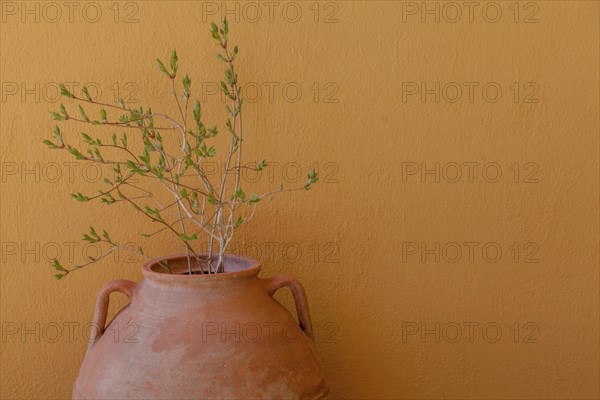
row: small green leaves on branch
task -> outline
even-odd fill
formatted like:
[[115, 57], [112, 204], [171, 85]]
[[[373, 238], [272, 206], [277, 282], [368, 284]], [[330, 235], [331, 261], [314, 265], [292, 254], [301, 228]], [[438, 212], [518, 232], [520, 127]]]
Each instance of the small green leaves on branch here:
[[107, 205], [111, 205], [115, 203], [116, 203], [116, 201], [112, 195], [111, 193], [107, 193], [102, 197], [101, 198], [101, 202]]
[[159, 210], [156, 208], [151, 207], [147, 205], [145, 206], [145, 210], [144, 212], [149, 216], [155, 220], [159, 222], [164, 222]]
[[103, 229], [102, 232], [102, 238], [100, 237], [94, 228], [90, 226], [89, 229], [89, 233], [87, 234], [83, 234], [83, 240], [93, 244], [94, 243], [96, 243], [104, 241], [111, 244], [114, 244], [110, 238], [110, 237], [107, 231]]
[[177, 62], [178, 64], [178, 57], [175, 49], [173, 52], [171, 56], [170, 63], [171, 69], [173, 73], [173, 76], [175, 76], [177, 72], [178, 67]]
[[90, 101], [92, 100], [90, 95], [87, 86], [83, 86], [82, 91], [83, 96], [86, 101]]
[[90, 227], [88, 234], [83, 234], [83, 240], [91, 244], [100, 243], [105, 243], [110, 246], [107, 252], [98, 257], [87, 256], [87, 263], [80, 265], [75, 265], [70, 269], [66, 268], [56, 259], [52, 259], [51, 267], [59, 272], [53, 276], [59, 280], [63, 278], [71, 272], [97, 262], [106, 257], [115, 251], [121, 249], [141, 256], [146, 258], [150, 257], [145, 256], [143, 250], [139, 245], [137, 249], [132, 249], [130, 245], [124, 246], [120, 246], [116, 243], [112, 241], [108, 233], [104, 229], [102, 232], [102, 237], [100, 237], [94, 228]]
[[75, 96], [68, 90], [64, 84], [62, 84], [60, 85], [60, 89], [61, 95], [62, 95], [69, 98], [75, 98]]
[[58, 273], [53, 276], [58, 280], [59, 280], [65, 277], [69, 272], [70, 271], [66, 270], [56, 258], [54, 258], [51, 264], [51, 267], [55, 269]]
[[79, 150], [69, 145], [66, 146], [66, 147], [69, 152], [70, 153], [78, 160], [85, 160], [86, 158]]
[[81, 132], [82, 137], [85, 142], [86, 143], [95, 146], [102, 146], [101, 140], [99, 139], [92, 139], [90, 136], [83, 132]]
[[316, 172], [313, 168], [311, 171], [309, 171], [306, 183], [304, 187], [305, 190], [309, 190], [311, 187], [311, 185], [317, 182], [318, 182], [318, 177]]
[[170, 59], [170, 67], [171, 71], [169, 72], [162, 61], [160, 59], [156, 59], [157, 64], [160, 71], [164, 73], [165, 75], [171, 79], [175, 79], [178, 67], [178, 57], [175, 49], [173, 52]]
[[63, 104], [61, 103], [59, 106], [59, 108], [61, 115], [65, 117], [65, 119], [68, 119], [68, 114]]
[[126, 165], [129, 171], [135, 174], [144, 175], [145, 175], [147, 171], [140, 168], [137, 163], [134, 162], [130, 160], [129, 159], [126, 163]]
[[215, 156], [216, 152], [216, 150], [213, 145], [209, 148], [208, 149], [205, 143], [202, 143], [199, 148], [195, 148], [195, 154], [199, 157], [206, 157], [210, 158]]
[[200, 119], [201, 117], [201, 103], [198, 101], [196, 101], [193, 110], [193, 117], [197, 124], [200, 125], [201, 125]]
[[171, 75], [167, 70], [164, 65], [162, 61], [158, 59], [156, 59], [157, 64], [160, 71], [162, 72], [171, 79], [173, 78]]
[[199, 236], [195, 233], [191, 235], [181, 234], [180, 233], [180, 237], [183, 241], [187, 241], [185, 242], [196, 240], [198, 237]]
[[42, 142], [47, 145], [50, 149], [63, 149], [65, 146], [61, 131], [58, 127], [59, 126], [54, 126], [53, 131], [53, 135], [56, 139], [56, 143], [52, 142], [52, 141], [47, 139]]
[[233, 196], [232, 194], [232, 201], [244, 201], [246, 197], [245, 193], [244, 192], [241, 187], [238, 187], [234, 194]]
[[90, 200], [89, 197], [86, 196], [79, 192], [75, 193], [72, 193], [71, 196], [73, 198], [77, 201], [82, 202], [86, 202]]
[[[70, 195], [75, 201], [88, 202], [98, 198], [104, 205], [127, 204], [160, 227], [144, 237], [149, 237], [169, 230], [186, 249], [189, 261], [201, 256], [194, 251], [194, 242], [202, 235], [208, 236], [208, 254], [205, 273], [224, 272], [224, 253], [233, 239], [236, 228], [251, 221], [261, 199], [276, 193], [307, 190], [318, 181], [316, 171], [310, 170], [305, 184], [291, 189], [281, 189], [263, 194], [245, 193], [241, 186], [241, 173], [243, 169], [262, 171], [269, 165], [263, 160], [250, 166], [243, 166], [242, 148], [244, 143], [242, 116], [242, 87], [239, 81], [237, 65], [238, 47], [228, 45], [229, 22], [225, 18], [219, 25], [212, 23], [210, 29], [211, 35], [218, 45], [217, 59], [224, 64], [220, 90], [226, 96], [225, 113], [222, 123], [213, 125], [203, 120], [201, 102], [191, 100], [191, 77], [185, 74], [178, 78], [179, 62], [178, 53], [174, 49], [167, 60], [155, 59], [159, 71], [170, 79], [169, 90], [173, 96], [178, 113], [176, 117], [159, 112], [154, 113], [150, 107], [131, 107], [121, 98], [112, 105], [93, 98], [85, 85], [76, 96], [64, 84], [60, 86], [61, 95], [71, 99], [49, 113], [54, 121], [72, 121], [97, 126], [85, 132], [76, 131], [78, 142], [74, 143], [55, 125], [52, 137], [42, 142], [51, 149], [64, 149], [77, 160], [106, 166], [115, 173], [101, 181], [108, 186], [96, 194], [85, 195], [79, 192]], [[91, 228], [82, 238], [89, 243], [101, 243], [111, 247], [99, 257], [90, 257], [85, 264], [65, 269], [57, 259], [52, 264], [57, 279], [61, 279], [70, 272], [100, 260], [120, 247], [112, 241], [107, 232]], [[211, 140], [217, 135], [219, 129], [227, 129], [228, 149], [217, 151]], [[224, 167], [218, 177], [211, 175], [209, 163], [212, 159]], [[141, 249], [132, 251], [147, 258]], [[110, 126], [104, 137], [99, 131]], [[188, 262], [189, 274], [192, 267], [197, 262]], [[162, 130], [168, 130], [167, 134], [161, 135]], [[170, 272], [168, 265], [164, 265], [165, 270]]]
[[88, 242], [91, 243], [91, 244], [100, 242], [101, 240], [100, 238], [93, 227], [90, 227], [90, 233], [88, 234], [83, 234], [83, 240]]
[[89, 122], [90, 120], [86, 113], [81, 105], [78, 105], [78, 108], [80, 115], [84, 121]]
[[45, 144], [51, 149], [60, 149], [63, 148], [59, 146], [52, 142], [51, 140], [46, 139], [42, 141]]
[[241, 215], [239, 215], [234, 225], [235, 228], [237, 228], [244, 223], [244, 217]]
[[183, 88], [183, 96], [186, 101], [189, 99], [190, 93], [191, 80], [187, 74], [186, 75], [182, 80]]
[[208, 193], [207, 200], [208, 203], [212, 205], [217, 205], [218, 201], [216, 199], [214, 195], [214, 192], [210, 191], [212, 192]]
[[258, 194], [254, 193], [248, 198], [247, 204], [253, 204], [257, 203], [261, 200]]
[[51, 118], [56, 121], [63, 121], [67, 119], [68, 118], [58, 113], [54, 112], [50, 112]]

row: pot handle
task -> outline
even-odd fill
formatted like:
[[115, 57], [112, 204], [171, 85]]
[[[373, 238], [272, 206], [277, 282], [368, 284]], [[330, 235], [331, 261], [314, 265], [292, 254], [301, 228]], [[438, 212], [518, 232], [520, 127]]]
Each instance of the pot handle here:
[[95, 330], [94, 336], [90, 341], [90, 345], [97, 342], [102, 335], [105, 329], [110, 294], [116, 291], [124, 294], [131, 299], [137, 283], [129, 280], [114, 280], [105, 284], [101, 288], [97, 298], [92, 324]]
[[312, 325], [306, 294], [302, 284], [293, 277], [285, 275], [279, 275], [266, 280], [266, 288], [269, 295], [273, 296], [278, 289], [285, 286], [289, 287], [293, 296], [296, 306], [297, 316], [298, 314], [299, 325], [302, 330], [309, 338], [313, 339], [313, 334]]

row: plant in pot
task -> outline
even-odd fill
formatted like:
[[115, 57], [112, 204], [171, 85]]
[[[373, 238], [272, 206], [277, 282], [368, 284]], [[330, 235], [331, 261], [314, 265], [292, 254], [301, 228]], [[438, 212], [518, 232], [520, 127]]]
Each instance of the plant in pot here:
[[[204, 124], [200, 101], [191, 105], [191, 79], [187, 76], [180, 78], [177, 52], [173, 52], [167, 65], [157, 59], [158, 68], [167, 79], [178, 111], [174, 117], [149, 109], [129, 107], [122, 99], [118, 104], [108, 104], [93, 99], [85, 85], [80, 96], [61, 85], [61, 93], [78, 106], [74, 112], [61, 104], [58, 111], [50, 113], [53, 119], [108, 130], [109, 138], [98, 138], [82, 131], [80, 141], [68, 140], [59, 127], [54, 127], [53, 138], [43, 142], [52, 149], [65, 150], [77, 160], [100, 164], [114, 171], [114, 179], [104, 179], [106, 187], [93, 195], [75, 193], [70, 196], [80, 202], [99, 201], [108, 206], [128, 205], [158, 227], [146, 237], [168, 232], [182, 244], [184, 254], [153, 258], [146, 256], [142, 248], [124, 248], [148, 259], [141, 269], [145, 279], [139, 283], [120, 279], [104, 284], [99, 293], [93, 319], [95, 330], [73, 390], [73, 399], [319, 399], [327, 393], [322, 372], [313, 349], [311, 320], [305, 293], [300, 283], [290, 276], [278, 276], [267, 279], [259, 279], [260, 263], [256, 260], [226, 252], [237, 229], [251, 221], [260, 201], [283, 192], [309, 190], [318, 180], [316, 172], [311, 169], [303, 186], [249, 194], [242, 189], [241, 172], [244, 167], [260, 171], [268, 166], [264, 160], [251, 167], [242, 165], [243, 134], [241, 85], [235, 68], [239, 48], [230, 46], [228, 21], [223, 19], [220, 27], [213, 23], [210, 32], [219, 49], [217, 57], [226, 67], [220, 90], [227, 99], [225, 133], [230, 138], [222, 160], [224, 172], [216, 181], [204, 169], [204, 163], [219, 156], [210, 141], [219, 133], [217, 127]], [[52, 264], [57, 279], [62, 279], [122, 248], [105, 230], [99, 232], [92, 227], [84, 236], [85, 241], [103, 246], [106, 250], [99, 257], [91, 257], [82, 265], [65, 266], [56, 258]], [[130, 297], [129, 303], [106, 325], [109, 295], [116, 290]], [[298, 322], [272, 295], [283, 286], [289, 287], [295, 300]], [[207, 251], [201, 253], [195, 246], [203, 235], [207, 238]], [[113, 340], [131, 337], [132, 329], [136, 332], [132, 340]], [[116, 334], [104, 334], [108, 328]]]

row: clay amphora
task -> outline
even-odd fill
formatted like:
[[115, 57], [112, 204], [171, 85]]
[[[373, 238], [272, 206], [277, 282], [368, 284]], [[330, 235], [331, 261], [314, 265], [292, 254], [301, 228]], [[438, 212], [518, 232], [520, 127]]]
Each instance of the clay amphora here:
[[[313, 348], [312, 327], [305, 291], [298, 281], [288, 276], [259, 279], [260, 262], [236, 255], [225, 256], [225, 272], [218, 274], [186, 274], [188, 269], [186, 256], [178, 255], [151, 260], [142, 266], [144, 280], [140, 283], [124, 280], [111, 281], [103, 286], [98, 296], [93, 323], [95, 331], [73, 389], [73, 399], [279, 399], [322, 399], [327, 392], [323, 374]], [[110, 293], [117, 291], [130, 297], [130, 302], [105, 326]], [[294, 298], [299, 322], [272, 296], [279, 289], [286, 286], [290, 288]], [[166, 273], [158, 263], [166, 260], [173, 274]]]

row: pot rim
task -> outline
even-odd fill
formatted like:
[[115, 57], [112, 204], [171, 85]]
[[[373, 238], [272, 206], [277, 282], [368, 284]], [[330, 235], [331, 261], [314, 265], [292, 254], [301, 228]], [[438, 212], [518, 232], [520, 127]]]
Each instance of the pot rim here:
[[[157, 264], [162, 261], [185, 260], [188, 254], [175, 254], [154, 258], [145, 262], [141, 267], [142, 273], [145, 277], [156, 281], [167, 282], [188, 282], [195, 281], [210, 282], [225, 280], [247, 278], [255, 276], [260, 272], [261, 264], [258, 260], [248, 257], [232, 253], [224, 253], [225, 261], [228, 259], [236, 259], [236, 264], [242, 267], [232, 271], [215, 274], [197, 274], [193, 275], [175, 274], [171, 274], [154, 270], [153, 267], [157, 267]], [[209, 253], [198, 253], [199, 256], [207, 256]]]

